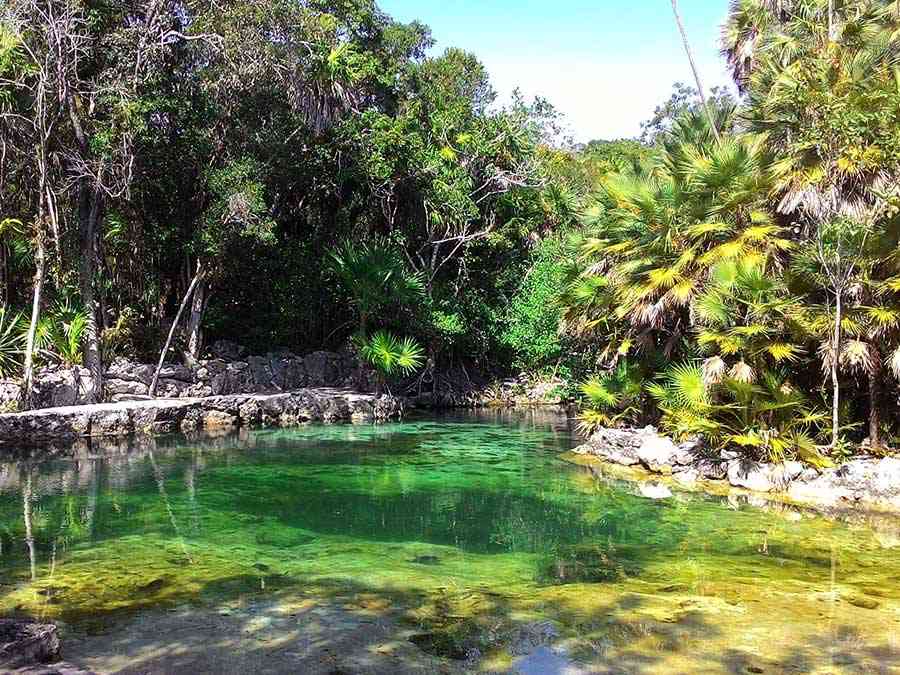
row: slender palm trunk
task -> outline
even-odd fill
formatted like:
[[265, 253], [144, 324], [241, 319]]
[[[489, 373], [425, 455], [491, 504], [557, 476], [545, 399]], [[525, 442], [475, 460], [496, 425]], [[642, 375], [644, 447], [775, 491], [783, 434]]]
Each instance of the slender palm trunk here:
[[40, 320], [40, 314], [46, 267], [46, 254], [42, 234], [38, 233], [36, 238], [35, 259], [35, 273], [33, 283], [33, 295], [30, 322], [26, 337], [23, 386], [25, 406], [30, 408], [33, 402], [34, 356], [38, 324]]
[[672, 0], [672, 6], [675, 20], [681, 36], [686, 54], [690, 64], [701, 101], [709, 121], [710, 127], [717, 142], [721, 141], [719, 133], [713, 113], [705, 94], [690, 44], [678, 9], [677, 0]]
[[79, 268], [80, 291], [85, 308], [87, 320], [85, 325], [83, 350], [85, 366], [89, 371], [92, 384], [90, 393], [86, 398], [89, 403], [102, 399], [103, 377], [98, 324], [97, 320], [98, 310], [94, 282], [96, 267], [96, 249], [95, 242], [101, 207], [102, 196], [88, 184], [82, 184], [79, 208], [81, 243], [81, 256]]
[[839, 366], [841, 343], [842, 297], [842, 292], [839, 288], [836, 292], [836, 307], [834, 327], [832, 341], [831, 379], [832, 383], [832, 438], [831, 445], [833, 448], [837, 446], [839, 439], [839, 415], [840, 399]]
[[202, 318], [206, 302], [206, 283], [201, 279], [195, 289], [191, 303], [191, 311], [188, 319], [187, 330], [188, 339], [187, 352], [190, 359], [194, 360], [198, 359], [202, 348]]
[[165, 357], [171, 347], [171, 343], [182, 315], [197, 286], [201, 281], [204, 275], [204, 268], [201, 262], [198, 261], [196, 272], [184, 296], [171, 326], [165, 343], [161, 352], [155, 372], [148, 392], [150, 397], [154, 397], [158, 383], [160, 372], [163, 366]]
[[870, 404], [869, 415], [869, 433], [870, 447], [876, 450], [882, 448], [881, 429], [881, 414], [880, 410], [882, 378], [881, 363], [880, 358], [873, 366], [869, 373], [868, 382]]

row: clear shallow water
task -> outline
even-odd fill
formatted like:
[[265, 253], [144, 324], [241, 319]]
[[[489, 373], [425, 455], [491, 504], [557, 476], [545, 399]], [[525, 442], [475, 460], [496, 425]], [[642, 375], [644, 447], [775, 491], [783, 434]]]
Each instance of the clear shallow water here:
[[[575, 443], [563, 421], [550, 417], [487, 415], [376, 426], [343, 426], [264, 431], [204, 440], [168, 438], [91, 457], [35, 463], [0, 462], [0, 614], [26, 613], [60, 621], [83, 663], [100, 670], [125, 669], [139, 651], [144, 672], [195, 671], [204, 651], [244, 649], [248, 626], [261, 625], [277, 651], [259, 646], [254, 669], [285, 671], [294, 653], [300, 670], [396, 672], [407, 670], [499, 670], [528, 665], [528, 652], [591, 672], [900, 672], [900, 523], [888, 518], [825, 519], [789, 509], [761, 509], [737, 502], [683, 493], [662, 501], [642, 498], [633, 484], [604, 479], [559, 457]], [[175, 665], [152, 657], [157, 628], [179, 624], [184, 657]], [[213, 615], [226, 635], [221, 643], [189, 639], [192, 622]], [[358, 636], [336, 651], [325, 644], [343, 640], [342, 632]], [[392, 661], [364, 660], [358, 654], [390, 654]], [[319, 631], [314, 645], [303, 630]]]

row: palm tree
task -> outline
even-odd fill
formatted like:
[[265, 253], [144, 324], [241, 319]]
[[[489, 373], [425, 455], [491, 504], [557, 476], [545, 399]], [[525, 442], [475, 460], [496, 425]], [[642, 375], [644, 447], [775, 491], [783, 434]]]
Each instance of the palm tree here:
[[390, 304], [401, 306], [422, 297], [426, 291], [420, 275], [410, 273], [398, 247], [386, 240], [376, 239], [369, 242], [347, 241], [330, 252], [330, 264], [332, 271], [347, 289], [359, 319], [359, 334], [365, 337], [370, 319], [375, 312]]
[[703, 115], [691, 112], [662, 144], [663, 152], [656, 166], [643, 176], [613, 175], [603, 182], [600, 204], [589, 210], [584, 225], [594, 234], [581, 242], [579, 264], [573, 269], [571, 283], [563, 299], [567, 326], [578, 334], [605, 333], [610, 357], [625, 354], [634, 347], [661, 349], [670, 359], [697, 322], [695, 303], [714, 283], [716, 269], [739, 260], [766, 272], [781, 266], [782, 254], [793, 246], [764, 209], [765, 198], [772, 187], [772, 161], [759, 137], [744, 136], [727, 137], [717, 144]]
[[[799, 232], [808, 239], [807, 249], [816, 252], [822, 284], [834, 303], [829, 345], [821, 350], [832, 382], [832, 443], [838, 442], [841, 359], [848, 346], [844, 341], [845, 302], [851, 289], [859, 284], [865, 256], [873, 251], [866, 244], [866, 234], [884, 232], [897, 217], [890, 214], [889, 202], [900, 194], [900, 164], [895, 153], [900, 116], [896, 104], [896, 67], [900, 60], [900, 20], [895, 1], [858, 0], [841, 3], [807, 0], [777, 3], [748, 0], [734, 3], [725, 32], [725, 52], [734, 68], [737, 82], [747, 92], [746, 122], [750, 129], [765, 135], [772, 150], [781, 156], [775, 171], [779, 214], [794, 221]], [[883, 266], [874, 264], [876, 281]], [[870, 394], [878, 393], [874, 380]], [[870, 406], [877, 417], [878, 404]]]

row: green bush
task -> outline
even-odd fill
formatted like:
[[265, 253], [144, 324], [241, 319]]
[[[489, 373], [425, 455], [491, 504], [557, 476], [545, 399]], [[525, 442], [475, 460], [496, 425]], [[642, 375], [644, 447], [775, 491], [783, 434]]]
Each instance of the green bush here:
[[557, 237], [551, 237], [543, 240], [533, 253], [530, 266], [510, 302], [505, 318], [505, 325], [501, 334], [501, 343], [510, 352], [512, 366], [524, 371], [538, 372], [555, 366], [563, 355], [563, 346], [559, 330], [561, 311], [557, 299], [564, 287], [564, 243]]

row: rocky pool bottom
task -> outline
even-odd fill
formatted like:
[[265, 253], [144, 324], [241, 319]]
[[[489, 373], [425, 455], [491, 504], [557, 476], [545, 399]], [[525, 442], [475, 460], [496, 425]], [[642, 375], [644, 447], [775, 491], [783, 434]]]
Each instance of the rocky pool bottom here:
[[408, 672], [785, 673], [888, 673], [900, 671], [900, 519], [855, 513], [844, 520], [771, 503], [767, 508], [677, 490], [667, 499], [648, 499], [645, 485], [610, 478], [562, 459], [577, 443], [564, 421], [538, 412], [484, 413], [391, 424], [248, 431], [200, 441], [171, 435], [126, 452], [45, 461], [0, 463], [0, 616], [28, 616], [59, 623], [63, 656], [71, 665], [96, 672], [212, 672], [397, 673]]

